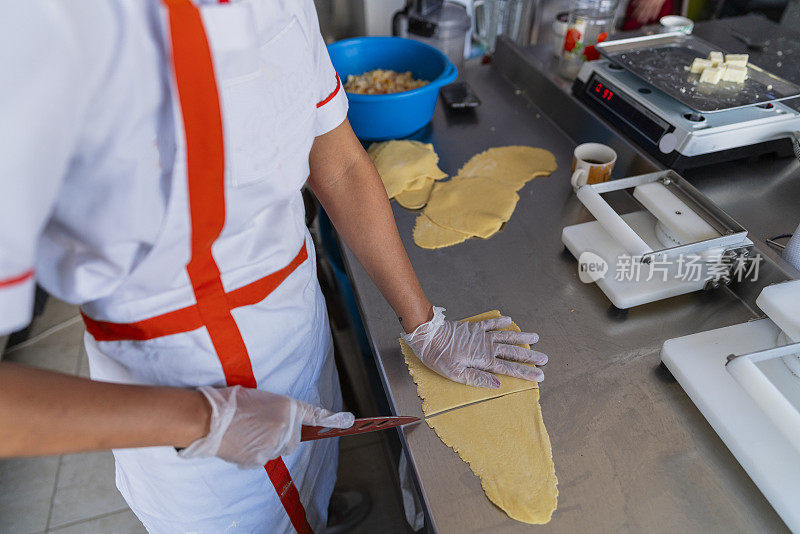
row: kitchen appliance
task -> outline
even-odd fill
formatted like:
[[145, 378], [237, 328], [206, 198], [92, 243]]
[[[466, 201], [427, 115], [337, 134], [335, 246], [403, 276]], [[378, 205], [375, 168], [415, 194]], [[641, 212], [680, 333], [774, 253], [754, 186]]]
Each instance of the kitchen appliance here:
[[410, 416], [388, 416], [386, 417], [378, 417], [362, 418], [356, 419], [351, 427], [346, 429], [340, 429], [318, 426], [303, 425], [301, 429], [301, 441], [306, 441], [334, 437], [338, 437], [383, 430], [413, 423], [419, 422], [421, 418]]
[[663, 344], [661, 359], [792, 532], [800, 532], [800, 405], [800, 280], [764, 287], [756, 302], [767, 318], [669, 340]]
[[[748, 257], [753, 244], [747, 237], [747, 231], [675, 172], [667, 170], [602, 183], [583, 185], [577, 190], [577, 197], [597, 220], [565, 227], [562, 232], [562, 242], [578, 260], [581, 277], [586, 282], [595, 282], [617, 308], [624, 309], [667, 298], [725, 284], [748, 273]], [[631, 189], [640, 209], [619, 215], [600, 194]]]
[[428, 84], [412, 90], [389, 94], [360, 94], [348, 93], [349, 106], [348, 118], [357, 137], [363, 141], [373, 141], [406, 137], [423, 128], [432, 118], [438, 99], [439, 89], [455, 80], [458, 70], [447, 57], [438, 49], [418, 41], [396, 37], [362, 37], [339, 41], [328, 46], [328, 50], [333, 66], [344, 83], [348, 75], [356, 75], [376, 69], [388, 69], [400, 72], [411, 71], [416, 79], [430, 80]]
[[494, 52], [496, 40], [499, 35], [504, 35], [520, 46], [529, 46], [538, 39], [538, 27], [536, 19], [538, 2], [534, 0], [475, 0], [473, 4], [474, 8], [473, 21], [473, 34], [476, 40], [484, 46], [487, 54], [491, 54]]
[[466, 7], [463, 3], [449, 2], [441, 0], [413, 0], [408, 3], [404, 10], [396, 12], [392, 20], [393, 35], [413, 39], [430, 45], [442, 51], [460, 70], [463, 66], [464, 59], [467, 48], [466, 41], [472, 23]]
[[614, 30], [614, 21], [619, 0], [571, 0], [563, 46], [559, 50], [559, 74], [567, 80], [574, 80], [585, 62], [600, 58], [595, 45], [606, 40]]
[[694, 36], [681, 33], [666, 33], [599, 43], [595, 48], [605, 58], [583, 64], [571, 90], [575, 96], [626, 134], [665, 165], [678, 170], [773, 152], [791, 155], [791, 136], [800, 129], [800, 112], [780, 101], [800, 96], [800, 87], [750, 64], [748, 68], [748, 79], [740, 86], [731, 82], [722, 82], [718, 85], [699, 84], [697, 77], [685, 69], [695, 57], [706, 57], [709, 52], [718, 48]]

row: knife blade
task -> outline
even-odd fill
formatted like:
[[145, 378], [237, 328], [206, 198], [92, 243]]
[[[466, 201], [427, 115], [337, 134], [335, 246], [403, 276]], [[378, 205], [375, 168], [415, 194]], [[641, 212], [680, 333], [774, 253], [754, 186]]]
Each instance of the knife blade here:
[[346, 429], [340, 429], [318, 426], [311, 426], [303, 425], [301, 431], [301, 441], [305, 441], [365, 433], [370, 432], [377, 431], [413, 423], [419, 422], [421, 418], [410, 416], [390, 416], [386, 417], [372, 417], [355, 419], [354, 424], [350, 427]]

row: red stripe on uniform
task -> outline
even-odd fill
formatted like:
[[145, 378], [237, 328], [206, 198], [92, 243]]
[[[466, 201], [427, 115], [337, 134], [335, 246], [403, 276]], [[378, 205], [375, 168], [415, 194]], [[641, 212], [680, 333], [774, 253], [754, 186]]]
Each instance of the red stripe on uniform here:
[[[142, 341], [192, 331], [205, 325], [196, 304], [133, 323], [118, 323], [95, 320], [81, 313], [88, 332], [98, 341], [112, 341], [133, 340]], [[226, 293], [226, 298], [231, 309], [259, 303], [269, 296], [290, 274], [308, 258], [305, 241], [299, 252], [287, 266], [258, 280]]]
[[[163, 0], [169, 9], [172, 56], [186, 139], [188, 185], [191, 222], [191, 257], [187, 269], [197, 303], [196, 307], [210, 336], [223, 368], [228, 385], [257, 386], [247, 349], [233, 317], [211, 248], [221, 232], [225, 221], [224, 180], [224, 155], [221, 112], [210, 50], [199, 10], [188, 0]], [[265, 468], [295, 529], [302, 534], [312, 532], [296, 488], [282, 459], [278, 458], [268, 462]]]
[[26, 281], [34, 276], [34, 270], [31, 269], [21, 274], [11, 277], [4, 279], [0, 279], [0, 288], [8, 287], [22, 283]]
[[336, 73], [336, 86], [334, 90], [323, 100], [317, 103], [315, 107], [319, 108], [326, 104], [334, 98], [339, 91], [341, 86], [341, 82], [338, 73]]

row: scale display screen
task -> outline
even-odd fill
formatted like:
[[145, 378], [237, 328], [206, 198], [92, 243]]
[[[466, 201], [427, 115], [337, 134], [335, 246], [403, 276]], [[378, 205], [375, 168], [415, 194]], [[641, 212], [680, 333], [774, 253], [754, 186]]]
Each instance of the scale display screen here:
[[634, 105], [621, 95], [619, 91], [596, 76], [593, 76], [586, 89], [587, 93], [595, 100], [635, 128], [653, 142], [657, 144], [662, 136], [669, 130], [669, 124], [660, 120]]

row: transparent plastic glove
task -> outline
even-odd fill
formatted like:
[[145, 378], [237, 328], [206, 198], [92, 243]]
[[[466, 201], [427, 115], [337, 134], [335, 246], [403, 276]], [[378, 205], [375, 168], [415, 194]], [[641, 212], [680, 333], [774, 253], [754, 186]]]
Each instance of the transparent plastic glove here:
[[216, 456], [244, 468], [260, 468], [270, 460], [293, 452], [299, 446], [302, 425], [324, 426], [334, 428], [348, 428], [353, 425], [354, 415], [348, 412], [336, 413], [281, 395], [239, 386], [219, 388], [199, 387], [212, 407], [210, 430], [207, 436], [197, 440], [178, 454], [184, 458], [200, 458]]
[[446, 321], [443, 308], [434, 306], [434, 316], [432, 320], [419, 326], [412, 333], [403, 335], [403, 339], [425, 365], [446, 378], [468, 385], [495, 389], [500, 387], [501, 381], [491, 373], [501, 374], [538, 382], [543, 380], [543, 372], [539, 369], [522, 363], [542, 365], [548, 361], [545, 354], [518, 346], [520, 344], [535, 344], [540, 337], [534, 333], [503, 331], [493, 331], [511, 325], [511, 317], [502, 317], [475, 323]]

